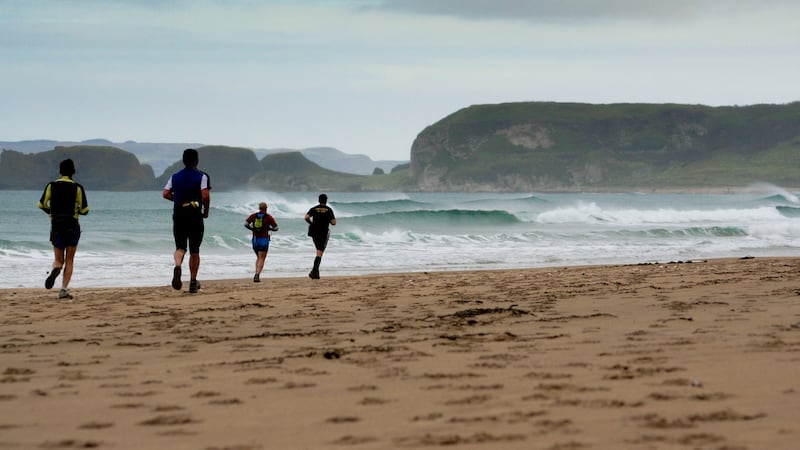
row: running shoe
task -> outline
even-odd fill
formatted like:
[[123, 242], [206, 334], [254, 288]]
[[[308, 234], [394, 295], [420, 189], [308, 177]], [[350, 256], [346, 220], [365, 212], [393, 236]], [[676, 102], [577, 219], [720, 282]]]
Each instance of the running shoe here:
[[61, 271], [61, 267], [55, 267], [57, 268], [53, 268], [48, 276], [45, 281], [45, 287], [46, 289], [50, 289], [54, 286], [55, 280], [60, 273]]
[[200, 288], [200, 284], [199, 281], [195, 280], [191, 280], [190, 283], [189, 292], [192, 293], [197, 293]]
[[175, 266], [173, 272], [173, 276], [171, 286], [176, 290], [180, 290], [182, 286], [181, 275], [181, 267], [179, 266]]
[[62, 288], [59, 293], [58, 299], [73, 299], [73, 297], [70, 293], [68, 289]]

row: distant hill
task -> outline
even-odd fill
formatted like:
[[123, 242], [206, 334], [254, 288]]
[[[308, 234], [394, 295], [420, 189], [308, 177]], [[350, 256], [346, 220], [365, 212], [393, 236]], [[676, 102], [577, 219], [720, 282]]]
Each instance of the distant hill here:
[[408, 163], [408, 160], [373, 160], [366, 155], [354, 154], [348, 154], [331, 147], [313, 147], [302, 149], [259, 149], [255, 150], [256, 154], [260, 156], [265, 156], [278, 153], [282, 153], [299, 152], [306, 158], [324, 168], [344, 173], [364, 175], [372, 175], [377, 167], [387, 173], [391, 172], [396, 166]]
[[187, 148], [195, 148], [203, 145], [198, 143], [142, 143], [131, 141], [116, 143], [103, 139], [92, 139], [79, 142], [47, 140], [5, 141], [0, 141], [0, 149], [9, 149], [24, 153], [38, 153], [52, 150], [57, 147], [88, 146], [115, 147], [133, 153], [140, 162], [150, 165], [156, 174], [161, 174], [168, 166], [181, 157], [183, 150]]
[[[261, 165], [253, 151], [246, 148], [219, 146], [205, 146], [197, 148], [200, 163], [199, 168], [209, 174], [212, 190], [219, 191], [226, 191], [240, 189], [245, 189], [251, 176], [260, 171]], [[184, 168], [181, 158], [183, 153], [181, 152], [179, 159], [166, 169], [164, 173], [156, 179], [156, 184], [162, 187], [166, 184], [168, 178], [174, 173]]]
[[[262, 171], [249, 180], [249, 187], [258, 189], [280, 191], [304, 191], [337, 190], [339, 186], [351, 184], [358, 190], [363, 175], [347, 174], [324, 168], [306, 158], [301, 152], [281, 152], [268, 155], [260, 161]], [[343, 189], [346, 191], [355, 189]]]
[[371, 175], [360, 175], [343, 173], [324, 168], [307, 158], [300, 152], [281, 152], [268, 155], [261, 160], [262, 171], [254, 175], [248, 182], [248, 188], [275, 191], [334, 191], [347, 192], [370, 191], [397, 191], [407, 189], [408, 173], [407, 169], [396, 169], [393, 174]]
[[[209, 173], [213, 191], [225, 191], [255, 189], [282, 191], [295, 191], [300, 190], [361, 191], [402, 190], [408, 188], [408, 166], [396, 166], [392, 173], [366, 176], [339, 172], [324, 168], [304, 157], [300, 152], [276, 153], [259, 160], [251, 149], [222, 146], [203, 146], [197, 148], [200, 159], [199, 168]], [[75, 178], [88, 189], [114, 191], [159, 190], [165, 185], [168, 177], [183, 168], [182, 160], [174, 161], [157, 179], [149, 165], [140, 163], [134, 153], [108, 146], [77, 145], [64, 147], [58, 146], [52, 150], [26, 154], [13, 150], [3, 150], [0, 154], [0, 190], [42, 189], [46, 183], [58, 177], [58, 165], [63, 159], [71, 158], [76, 162], [77, 172]]]
[[[200, 143], [145, 143], [130, 141], [116, 143], [103, 139], [93, 139], [79, 142], [47, 140], [9, 141], [0, 141], [0, 149], [6, 149], [15, 150], [22, 153], [37, 153], [51, 150], [59, 146], [65, 147], [83, 145], [114, 147], [131, 152], [143, 163], [149, 164], [157, 175], [163, 175], [169, 166], [179, 160], [184, 149], [205, 147]], [[372, 174], [375, 168], [380, 168], [388, 173], [397, 165], [408, 163], [408, 160], [401, 161], [385, 160], [374, 161], [366, 155], [352, 155], [331, 147], [316, 147], [301, 150], [287, 149], [261, 149], [253, 150], [258, 159], [270, 154], [299, 151], [312, 161], [325, 168], [346, 173], [367, 175]]]
[[762, 105], [721, 107], [669, 104], [619, 104], [599, 105], [574, 103], [527, 102], [472, 106], [453, 113], [422, 131], [414, 141], [411, 152], [410, 175], [417, 189], [425, 191], [500, 191], [678, 189], [745, 186], [755, 182], [768, 182], [783, 186], [800, 186], [800, 102], [783, 105]]
[[130, 191], [151, 189], [155, 187], [155, 179], [152, 167], [140, 164], [137, 158], [131, 153], [112, 147], [79, 145], [67, 147], [59, 146], [49, 151], [31, 154], [25, 154], [12, 150], [3, 150], [0, 154], [0, 189], [43, 189], [46, 184], [60, 176], [58, 172], [60, 161], [71, 157], [76, 165], [75, 179], [89, 189], [115, 191]]
[[[24, 146], [0, 142], [3, 147], [38, 149], [29, 153], [5, 149], [0, 155], [0, 189], [36, 189], [57, 176], [57, 162], [69, 153], [78, 162], [78, 178], [93, 189], [126, 190], [162, 188], [168, 175], [182, 167], [180, 160], [184, 147], [199, 148], [202, 169], [210, 173], [215, 190], [260, 189], [279, 191], [495, 191], [499, 192], [729, 189], [766, 181], [787, 188], [800, 188], [800, 101], [783, 105], [761, 105], [718, 107], [670, 104], [615, 104], [601, 105], [578, 103], [526, 102], [473, 106], [459, 110], [421, 131], [413, 142], [409, 163], [394, 161], [383, 167], [361, 155], [346, 155], [335, 149], [321, 147], [302, 151], [260, 150], [262, 157], [249, 148], [184, 144], [152, 144], [151, 150], [167, 160], [164, 174], [155, 179], [151, 165], [140, 164], [133, 152], [106, 145], [57, 146], [47, 152], [40, 147], [52, 145], [54, 141], [25, 141]], [[336, 170], [327, 166], [341, 163], [348, 169]], [[359, 165], [361, 174], [350, 173]]]
[[[259, 160], [252, 150], [245, 148], [218, 146], [205, 146], [197, 148], [200, 160], [199, 168], [209, 173], [213, 191], [246, 190], [291, 191], [378, 191], [401, 190], [408, 188], [408, 168], [396, 168], [396, 173], [372, 176], [351, 174], [327, 169], [308, 159], [301, 152], [282, 152], [270, 154]], [[183, 163], [179, 161], [168, 167], [164, 174], [156, 179], [157, 186], [163, 186], [170, 175], [183, 167]]]

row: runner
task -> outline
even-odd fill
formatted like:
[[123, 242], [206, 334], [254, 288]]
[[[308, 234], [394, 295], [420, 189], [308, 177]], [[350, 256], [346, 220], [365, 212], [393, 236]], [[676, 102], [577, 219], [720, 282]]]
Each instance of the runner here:
[[254, 213], [247, 217], [244, 227], [252, 231], [252, 247], [257, 256], [255, 267], [255, 274], [253, 278], [253, 282], [260, 282], [260, 276], [268, 253], [270, 242], [270, 231], [278, 231], [278, 226], [273, 216], [267, 213], [268, 204], [262, 201], [259, 205], [259, 211]]
[[308, 232], [308, 236], [312, 237], [316, 250], [316, 255], [312, 271], [308, 274], [311, 279], [320, 279], [319, 268], [323, 254], [327, 246], [329, 235], [329, 225], [336, 226], [336, 219], [333, 210], [327, 206], [328, 196], [323, 193], [318, 196], [319, 204], [309, 209], [304, 218], [309, 225]]
[[177, 290], [182, 289], [181, 272], [181, 266], [188, 248], [190, 255], [189, 263], [190, 275], [189, 293], [196, 293], [200, 288], [200, 284], [197, 279], [200, 263], [200, 246], [202, 242], [204, 233], [204, 221], [209, 215], [211, 186], [208, 174], [197, 169], [199, 158], [197, 150], [193, 149], [185, 149], [182, 159], [185, 167], [171, 176], [162, 192], [162, 197], [173, 202], [173, 233], [176, 249], [174, 253], [174, 263], [172, 287]]
[[67, 159], [60, 162], [59, 171], [61, 177], [47, 185], [38, 203], [38, 207], [51, 216], [51, 222], [50, 241], [53, 245], [55, 258], [50, 272], [45, 281], [45, 288], [50, 289], [54, 286], [55, 280], [63, 269], [62, 285], [58, 299], [73, 299], [69, 291], [69, 285], [73, 271], [73, 263], [81, 233], [78, 216], [88, 214], [89, 208], [84, 188], [72, 179], [75, 172], [75, 167], [72, 159]]

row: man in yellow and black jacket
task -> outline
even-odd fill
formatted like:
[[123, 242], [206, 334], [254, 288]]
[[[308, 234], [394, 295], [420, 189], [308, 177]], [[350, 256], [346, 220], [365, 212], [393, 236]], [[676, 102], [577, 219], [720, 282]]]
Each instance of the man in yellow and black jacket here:
[[50, 241], [53, 245], [55, 257], [51, 270], [45, 281], [45, 288], [50, 289], [55, 285], [55, 280], [63, 269], [62, 286], [59, 293], [59, 299], [72, 299], [68, 286], [70, 282], [73, 270], [73, 263], [81, 233], [78, 216], [88, 214], [89, 209], [85, 191], [83, 187], [72, 179], [75, 172], [74, 162], [70, 159], [62, 160], [59, 166], [60, 178], [47, 184], [37, 206], [50, 216], [51, 222]]

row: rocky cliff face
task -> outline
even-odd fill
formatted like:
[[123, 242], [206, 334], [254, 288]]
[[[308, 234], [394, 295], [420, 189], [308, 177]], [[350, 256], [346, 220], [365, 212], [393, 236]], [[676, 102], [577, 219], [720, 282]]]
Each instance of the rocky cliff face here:
[[[462, 165], [469, 165], [473, 156], [492, 141], [496, 142], [501, 139], [518, 149], [521, 158], [540, 150], [547, 150], [555, 146], [555, 130], [540, 123], [513, 124], [497, 129], [485, 136], [474, 136], [461, 142], [456, 142], [445, 128], [421, 135], [412, 147], [411, 174], [417, 178], [419, 188], [424, 191], [455, 191], [486, 192], [531, 191], [546, 189], [569, 189], [586, 182], [596, 182], [604, 179], [604, 171], [601, 163], [589, 164], [571, 169], [567, 179], [562, 179], [551, 174], [535, 172], [519, 173], [513, 170], [502, 172], [498, 171], [488, 178], [484, 177], [454, 177], [450, 175]], [[449, 164], [437, 164], [436, 161], [451, 160]], [[490, 161], [485, 167], [489, 171], [492, 167]]]
[[648, 105], [636, 104], [600, 105], [543, 103], [519, 103], [511, 104], [474, 106], [460, 111], [427, 128], [416, 137], [411, 152], [410, 173], [422, 191], [504, 191], [577, 190], [589, 187], [647, 185], [649, 178], [673, 169], [725, 156], [747, 159], [800, 137], [800, 104], [718, 108], [693, 105]]

